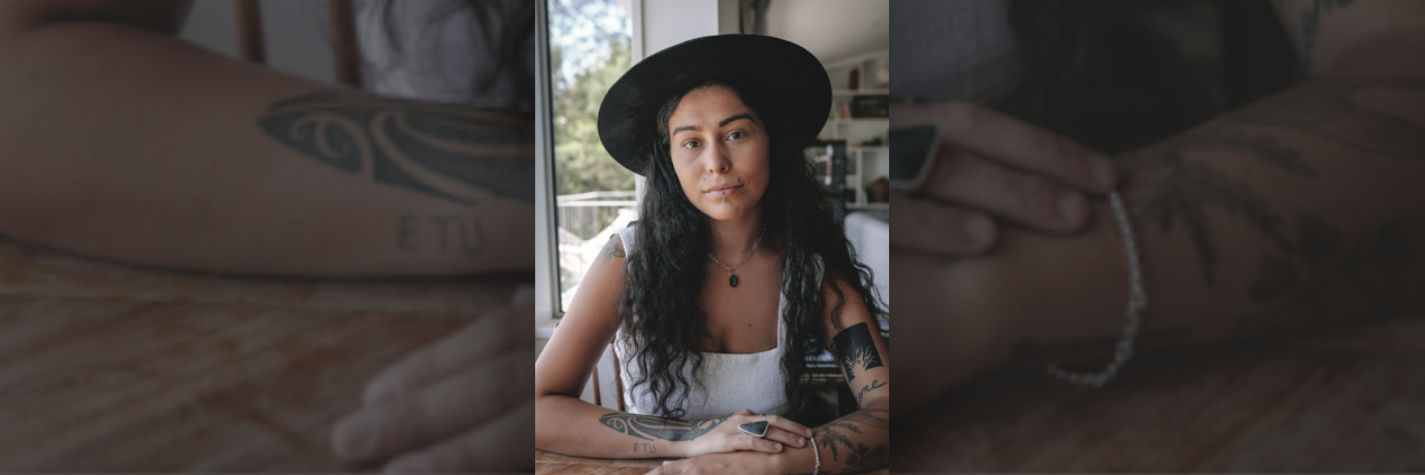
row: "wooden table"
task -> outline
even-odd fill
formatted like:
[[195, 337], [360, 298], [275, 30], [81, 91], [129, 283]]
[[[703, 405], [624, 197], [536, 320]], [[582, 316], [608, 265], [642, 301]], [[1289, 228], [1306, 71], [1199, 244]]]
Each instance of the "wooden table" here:
[[347, 469], [330, 456], [329, 432], [334, 420], [357, 407], [361, 388], [367, 379], [404, 354], [464, 326], [490, 307], [509, 305], [514, 289], [529, 277], [390, 282], [342, 282], [237, 278], [142, 269], [62, 253], [0, 239], [0, 448], [0, 471], [330, 471]]
[[1301, 334], [1211, 348], [1200, 348], [1134, 360], [1112, 384], [1095, 391], [1052, 380], [1040, 372], [992, 374], [956, 389], [923, 412], [897, 422], [892, 437], [895, 471], [1004, 471], [1027, 472], [1060, 471], [1343, 471], [1425, 471], [1425, 311], [1414, 311], [1386, 318]]
[[[564, 455], [536, 449], [535, 454], [536, 468], [534, 472], [538, 475], [642, 475], [660, 466], [665, 459], [637, 459], [625, 460], [584, 458]], [[890, 473], [889, 468], [863, 473], [885, 475]]]

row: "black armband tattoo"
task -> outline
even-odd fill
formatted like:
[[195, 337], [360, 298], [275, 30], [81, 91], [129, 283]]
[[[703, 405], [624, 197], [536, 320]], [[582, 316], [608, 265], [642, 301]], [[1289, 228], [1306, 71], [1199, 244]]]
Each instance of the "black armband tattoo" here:
[[869, 330], [869, 326], [863, 322], [844, 329], [833, 338], [833, 344], [840, 356], [841, 362], [846, 373], [848, 381], [854, 381], [856, 372], [884, 366]]

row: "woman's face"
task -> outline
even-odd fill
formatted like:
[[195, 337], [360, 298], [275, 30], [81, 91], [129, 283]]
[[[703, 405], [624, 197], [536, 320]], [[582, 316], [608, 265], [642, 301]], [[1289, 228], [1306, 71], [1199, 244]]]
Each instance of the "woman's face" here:
[[737, 219], [758, 206], [769, 181], [769, 139], [760, 118], [729, 89], [719, 85], [691, 90], [683, 97], [669, 120], [671, 159], [685, 194], [695, 207], [716, 221]]

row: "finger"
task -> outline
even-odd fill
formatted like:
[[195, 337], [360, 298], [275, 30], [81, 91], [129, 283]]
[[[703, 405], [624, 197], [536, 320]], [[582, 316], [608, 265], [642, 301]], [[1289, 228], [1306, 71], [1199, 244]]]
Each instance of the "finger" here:
[[939, 162], [923, 190], [924, 195], [943, 201], [973, 207], [994, 215], [1043, 231], [1058, 232], [1070, 232], [1083, 226], [1088, 221], [1089, 205], [1082, 192], [1040, 176], [1009, 168], [970, 153], [960, 152], [960, 156]]
[[759, 438], [746, 434], [740, 434], [735, 438], [734, 449], [736, 450], [764, 452], [769, 453], [780, 453], [784, 447], [782, 443]]
[[810, 437], [812, 434], [811, 430], [803, 425], [779, 416], [765, 416], [770, 426], [792, 433], [801, 434]]
[[455, 435], [465, 428], [487, 423], [529, 400], [528, 388], [533, 387], [533, 360], [522, 351], [510, 351], [427, 386], [412, 394], [367, 407], [339, 422], [334, 430], [333, 443], [336, 454], [346, 460], [365, 461], [381, 458]]
[[758, 416], [760, 414], [758, 414], [754, 412], [749, 409], [743, 409], [738, 411], [737, 411], [733, 414], [736, 415]]
[[983, 107], [963, 103], [910, 104], [893, 103], [891, 113], [893, 128], [916, 124], [935, 124], [939, 130], [942, 148], [963, 147], [1037, 174], [1047, 175], [1084, 191], [1095, 193], [1107, 193], [1113, 189], [1117, 174], [1113, 164], [1106, 156], [1090, 150], [1069, 139]]
[[374, 405], [404, 393], [408, 393], [489, 356], [518, 347], [521, 343], [532, 344], [532, 336], [522, 339], [526, 332], [523, 315], [529, 315], [533, 305], [522, 305], [507, 308], [485, 315], [454, 334], [434, 344], [421, 349], [384, 370], [368, 383], [363, 393], [363, 405]]
[[972, 254], [986, 251], [991, 248], [996, 238], [997, 228], [993, 221], [982, 213], [958, 206], [942, 204], [932, 200], [913, 197], [893, 190], [890, 199], [897, 211], [891, 217], [891, 247], [935, 254]]
[[782, 443], [786, 446], [801, 448], [805, 447], [806, 439], [799, 435], [776, 428], [769, 428], [768, 432], [765, 437], [766, 440]]
[[533, 425], [528, 422], [534, 418], [534, 402], [530, 401], [516, 409], [489, 423], [472, 429], [455, 438], [418, 451], [403, 455], [391, 461], [385, 468], [388, 473], [500, 471], [508, 472], [533, 470], [533, 458], [527, 454], [528, 441], [533, 439]]

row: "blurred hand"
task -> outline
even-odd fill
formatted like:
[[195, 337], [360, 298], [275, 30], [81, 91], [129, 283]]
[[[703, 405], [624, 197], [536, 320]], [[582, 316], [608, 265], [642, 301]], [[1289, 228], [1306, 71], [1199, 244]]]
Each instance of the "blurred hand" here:
[[746, 474], [750, 475], [765, 474], [773, 474], [780, 475], [788, 472], [784, 470], [777, 470], [773, 461], [767, 457], [757, 453], [749, 452], [728, 453], [704, 455], [678, 460], [666, 461], [662, 466], [648, 473], [648, 475], [671, 475], [675, 474], [684, 475], [707, 474]]
[[532, 293], [521, 290], [514, 306], [491, 312], [454, 335], [412, 354], [382, 372], [367, 385], [363, 397], [363, 408], [339, 421], [333, 432], [333, 447], [341, 459], [358, 463], [387, 460], [387, 472], [520, 471], [533, 470], [530, 442], [533, 438], [533, 334], [529, 322], [534, 313]]
[[[812, 433], [810, 429], [800, 424], [778, 416], [766, 415], [759, 415], [749, 409], [743, 409], [729, 416], [710, 431], [687, 442], [688, 446], [682, 453], [689, 457], [698, 455], [739, 451], [753, 451], [771, 453], [782, 452], [783, 444], [794, 447], [804, 447]], [[759, 438], [741, 431], [738, 425], [760, 421], [769, 421], [769, 426], [764, 438]], [[693, 421], [695, 425], [709, 421]]]
[[1110, 160], [1067, 139], [971, 103], [914, 104], [893, 103], [891, 109], [892, 128], [931, 124], [939, 129], [940, 145], [937, 160], [921, 189], [911, 194], [892, 192], [896, 211], [892, 217], [892, 248], [944, 255], [982, 254], [993, 246], [999, 233], [995, 218], [1052, 233], [1070, 233], [1078, 230], [1088, 221], [1089, 207], [1085, 194], [1103, 194], [1113, 190], [1117, 174]]

